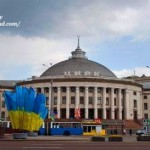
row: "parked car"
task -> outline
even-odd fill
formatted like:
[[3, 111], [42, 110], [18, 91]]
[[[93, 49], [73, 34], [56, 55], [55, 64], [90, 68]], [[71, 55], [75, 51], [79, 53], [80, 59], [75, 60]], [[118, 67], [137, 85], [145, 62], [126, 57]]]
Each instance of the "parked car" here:
[[140, 135], [148, 133], [146, 132], [148, 131], [144, 128], [143, 128], [141, 129], [140, 129], [136, 131], [136, 135]]

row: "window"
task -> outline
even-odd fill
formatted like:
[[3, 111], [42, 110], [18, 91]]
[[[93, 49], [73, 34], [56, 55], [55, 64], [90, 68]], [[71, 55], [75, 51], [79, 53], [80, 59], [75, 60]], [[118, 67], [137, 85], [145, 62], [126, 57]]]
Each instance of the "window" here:
[[137, 108], [137, 100], [134, 100], [134, 108]]
[[62, 98], [62, 104], [66, 104], [66, 97], [64, 95]]
[[54, 105], [57, 105], [57, 97], [54, 97]]
[[117, 92], [117, 89], [114, 89], [114, 94], [118, 93]]
[[57, 88], [55, 86], [53, 89], [54, 93], [57, 93]]
[[133, 91], [133, 95], [136, 95], [138, 93], [135, 91]]
[[84, 91], [84, 87], [80, 87], [80, 92], [83, 93]]
[[49, 93], [49, 88], [45, 88], [45, 92], [48, 93]]
[[144, 103], [144, 110], [148, 110], [148, 104], [146, 103]]
[[94, 89], [93, 87], [89, 87], [89, 93], [91, 93], [95, 90]]
[[62, 86], [61, 91], [65, 93], [66, 91], [66, 87], [63, 87]]
[[146, 112], [144, 115], [144, 119], [148, 119], [148, 114]]
[[5, 112], [3, 110], [1, 113], [1, 118], [4, 119], [5, 119]]
[[2, 107], [5, 108], [5, 101], [2, 101]]
[[71, 92], [75, 92], [75, 87], [71, 87], [70, 90], [71, 88]]
[[102, 101], [101, 97], [98, 97], [97, 104], [100, 105], [102, 104]]
[[75, 97], [73, 96], [71, 96], [71, 104], [75, 104]]
[[41, 93], [41, 88], [37, 88], [37, 93]]
[[106, 93], [109, 93], [110, 91], [110, 89], [108, 88], [106, 88]]
[[147, 99], [147, 95], [144, 95], [144, 99]]
[[109, 105], [109, 97], [106, 97], [106, 105]]
[[93, 97], [89, 97], [89, 104], [93, 104]]
[[97, 92], [100, 93], [101, 93], [101, 88], [97, 88]]
[[82, 95], [80, 98], [80, 104], [84, 104], [84, 97]]
[[46, 105], [50, 104], [49, 103], [49, 99], [46, 99]]
[[114, 106], [118, 105], [117, 104], [116, 98], [114, 98]]

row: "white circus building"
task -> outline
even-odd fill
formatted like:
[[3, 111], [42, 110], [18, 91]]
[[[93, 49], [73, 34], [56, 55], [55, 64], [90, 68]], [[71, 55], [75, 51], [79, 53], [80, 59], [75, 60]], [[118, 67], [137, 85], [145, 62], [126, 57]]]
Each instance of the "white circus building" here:
[[[57, 118], [64, 119], [71, 119], [75, 117], [75, 110], [80, 108], [81, 119], [98, 119], [96, 118], [105, 119], [133, 120], [135, 120], [143, 118], [142, 101], [142, 86], [133, 80], [121, 79], [117, 78], [115, 74], [106, 67], [96, 62], [90, 60], [86, 57], [85, 52], [80, 49], [79, 40], [78, 38], [78, 44], [77, 49], [71, 53], [73, 55], [67, 60], [65, 60], [54, 65], [49, 68], [39, 77], [34, 77], [30, 80], [22, 81], [18, 81], [17, 85], [32, 87], [38, 92], [44, 93], [46, 96], [46, 106], [48, 107], [49, 113], [52, 111], [57, 112]], [[4, 102], [4, 99], [2, 95], [3, 90], [3, 84], [1, 87], [1, 103], [1, 112], [0, 117], [7, 119], [7, 113], [6, 109], [2, 106]]]
[[17, 83], [20, 85], [29, 87], [31, 86], [39, 92], [46, 94], [46, 104], [48, 108], [49, 112], [52, 111], [57, 112], [57, 117], [59, 118], [70, 119], [75, 117], [75, 110], [80, 108], [80, 114], [82, 119], [98, 119], [96, 118], [105, 119], [133, 120], [135, 120], [143, 118], [142, 113], [142, 85], [138, 84], [132, 80], [122, 79], [117, 78], [115, 74], [106, 67], [96, 62], [89, 60], [85, 55], [86, 53], [80, 49], [79, 40], [78, 38], [78, 44], [77, 49], [71, 53], [73, 55], [67, 60], [65, 60], [54, 65], [49, 68], [39, 77], [35, 77], [28, 81], [24, 81]]

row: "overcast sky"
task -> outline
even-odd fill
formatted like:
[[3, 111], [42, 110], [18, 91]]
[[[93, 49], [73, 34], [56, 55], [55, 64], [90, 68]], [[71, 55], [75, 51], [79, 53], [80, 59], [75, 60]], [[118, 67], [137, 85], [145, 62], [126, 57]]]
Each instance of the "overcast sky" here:
[[150, 0], [0, 0], [0, 80], [25, 80], [33, 76], [40, 76], [47, 68], [51, 66], [50, 63], [54, 64], [67, 59], [71, 56], [71, 52], [75, 50], [77, 46], [77, 35], [81, 35], [80, 42], [80, 46], [82, 50], [86, 52], [88, 59], [95, 61], [105, 66], [115, 73], [120, 78], [136, 74], [140, 76], [144, 74], [150, 77], [150, 68], [145, 67], [150, 65]]

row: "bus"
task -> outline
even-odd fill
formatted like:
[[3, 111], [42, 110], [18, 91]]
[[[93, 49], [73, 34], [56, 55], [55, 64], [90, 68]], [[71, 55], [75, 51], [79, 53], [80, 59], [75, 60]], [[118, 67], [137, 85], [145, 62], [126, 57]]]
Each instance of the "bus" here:
[[45, 122], [43, 122], [41, 127], [38, 132], [39, 135], [46, 135]]
[[50, 125], [51, 123], [50, 128], [50, 135], [81, 135], [83, 134], [83, 130], [82, 123], [80, 122], [51, 122]]
[[[94, 120], [84, 120], [86, 119], [78, 121], [74, 120], [70, 121], [65, 120], [47, 121], [43, 122], [42, 126], [41, 127], [38, 132], [39, 135], [91, 135], [89, 136], [98, 135], [104, 135], [106, 134], [105, 129], [105, 125], [102, 125], [101, 122], [97, 122]], [[9, 121], [2, 121], [2, 126], [5, 127], [5, 132], [8, 133], [13, 133], [18, 132], [20, 131], [16, 129], [12, 129], [11, 122]]]

